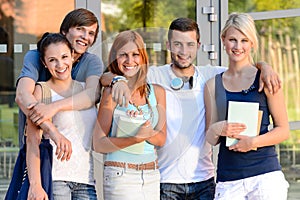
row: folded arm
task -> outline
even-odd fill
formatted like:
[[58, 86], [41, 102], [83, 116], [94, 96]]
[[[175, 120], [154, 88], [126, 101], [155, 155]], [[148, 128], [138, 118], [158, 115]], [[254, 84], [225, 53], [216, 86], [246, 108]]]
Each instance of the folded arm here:
[[25, 77], [20, 79], [17, 89], [17, 94], [16, 101], [24, 113], [37, 125], [39, 125], [46, 120], [51, 119], [56, 113], [60, 111], [71, 110], [80, 110], [89, 108], [94, 105], [98, 102], [100, 97], [99, 80], [98, 76], [93, 75], [87, 78], [86, 82], [86, 86], [84, 90], [70, 97], [57, 101], [51, 103], [47, 105], [42, 103], [38, 103], [32, 94], [34, 89], [35, 84], [33, 80], [29, 78]]

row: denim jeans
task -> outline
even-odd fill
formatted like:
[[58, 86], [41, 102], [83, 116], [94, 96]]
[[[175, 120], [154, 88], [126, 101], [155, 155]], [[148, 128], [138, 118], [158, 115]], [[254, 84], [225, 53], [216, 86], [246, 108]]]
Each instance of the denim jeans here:
[[65, 181], [54, 181], [53, 184], [53, 192], [54, 200], [97, 200], [96, 190], [94, 185], [89, 185], [80, 183]]
[[160, 190], [160, 199], [163, 200], [212, 200], [214, 199], [215, 187], [215, 183], [214, 178], [211, 178], [205, 181], [192, 183], [177, 184], [169, 183], [161, 183]]

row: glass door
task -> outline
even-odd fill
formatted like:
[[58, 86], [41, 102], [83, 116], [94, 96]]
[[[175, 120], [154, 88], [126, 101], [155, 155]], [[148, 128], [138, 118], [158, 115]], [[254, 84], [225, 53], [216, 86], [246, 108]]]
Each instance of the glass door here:
[[74, 0], [55, 1], [23, 0], [0, 0], [0, 181], [0, 199], [3, 199], [9, 182], [11, 177], [17, 154], [19, 149], [18, 138], [18, 108], [15, 102], [15, 89], [16, 81], [23, 64], [23, 57], [28, 50], [36, 48], [36, 43], [44, 32], [59, 32], [59, 28], [63, 18], [67, 13], [75, 8], [75, 4]]
[[166, 0], [162, 1], [152, 0], [139, 0], [141, 1], [131, 0], [126, 1], [120, 0], [101, 0], [101, 5], [102, 35], [103, 39], [102, 50], [103, 59], [106, 64], [107, 54], [117, 33], [125, 29], [135, 30], [143, 36], [149, 57], [151, 65], [159, 66], [169, 62], [169, 56], [166, 47], [166, 36], [168, 28], [172, 20], [178, 17], [188, 17], [196, 20], [196, 2], [192, 0], [183, 1], [179, 0]]

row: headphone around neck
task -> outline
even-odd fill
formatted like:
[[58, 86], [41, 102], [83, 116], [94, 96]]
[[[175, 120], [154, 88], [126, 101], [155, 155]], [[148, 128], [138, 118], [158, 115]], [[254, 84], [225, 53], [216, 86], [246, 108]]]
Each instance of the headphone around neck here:
[[171, 85], [170, 85], [173, 90], [181, 90], [179, 89], [183, 88], [184, 84], [185, 83], [189, 82], [189, 88], [192, 89], [193, 87], [193, 76], [188, 77], [184, 76], [185, 77], [176, 77], [171, 80]]

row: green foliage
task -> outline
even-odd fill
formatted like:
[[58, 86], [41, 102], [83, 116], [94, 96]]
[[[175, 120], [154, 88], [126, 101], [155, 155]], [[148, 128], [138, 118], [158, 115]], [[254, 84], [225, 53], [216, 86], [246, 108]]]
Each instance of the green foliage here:
[[18, 114], [18, 108], [16, 107], [10, 108], [6, 105], [0, 105], [0, 140], [1, 142], [5, 142], [9, 141], [9, 144], [11, 141], [14, 146], [18, 146], [18, 126], [17, 122]]
[[282, 0], [272, 0], [272, 3], [268, 0], [243, 0], [245, 1], [237, 0], [229, 0], [228, 3], [229, 13], [234, 12], [257, 12], [266, 11], [279, 10], [288, 9], [299, 8], [300, 4], [300, 0], [288, 0], [290, 1]]
[[[166, 0], [162, 1], [156, 0], [129, 0], [125, 1], [121, 0], [114, 0], [115, 5], [121, 10], [120, 14], [116, 16], [109, 15], [105, 15], [105, 22], [108, 34], [118, 32], [124, 30], [130, 29], [134, 29], [146, 27], [155, 27], [168, 28], [171, 21], [178, 17], [187, 17], [195, 19], [196, 14], [195, 10], [196, 8], [195, 4], [196, 2], [192, 0], [185, 1], [179, 0]], [[113, 1], [104, 1], [102, 2], [111, 2]]]
[[299, 0], [288, 0], [290, 1], [282, 0], [273, 0], [271, 4], [270, 1], [264, 0], [254, 0], [254, 4], [256, 5], [256, 11], [261, 11], [278, 10], [289, 9], [296, 8], [300, 5]]
[[[236, 12], [256, 12], [269, 11], [289, 9], [298, 8], [300, 7], [300, 0], [288, 0], [290, 1], [282, 0], [273, 0], [271, 4], [269, 0], [247, 0], [243, 1], [237, 0], [229, 0], [228, 5], [229, 9], [229, 13]], [[280, 31], [282, 31], [282, 27], [288, 27], [291, 35], [291, 40], [295, 40], [300, 30], [300, 17], [296, 18], [282, 18], [278, 19], [266, 20], [256, 22], [257, 29], [260, 34], [264, 34], [267, 30], [271, 28], [273, 30], [270, 32], [274, 33], [274, 37]], [[283, 30], [286, 31], [288, 30]]]
[[254, 7], [254, 3], [250, 1], [231, 0], [229, 0], [228, 3], [228, 5], [229, 13], [236, 12], [249, 12], [254, 11], [252, 10], [256, 7]]

